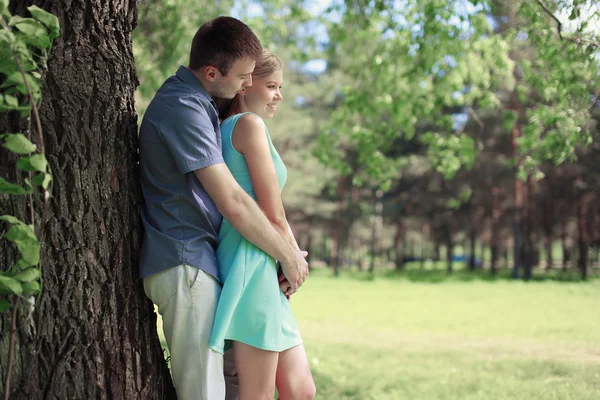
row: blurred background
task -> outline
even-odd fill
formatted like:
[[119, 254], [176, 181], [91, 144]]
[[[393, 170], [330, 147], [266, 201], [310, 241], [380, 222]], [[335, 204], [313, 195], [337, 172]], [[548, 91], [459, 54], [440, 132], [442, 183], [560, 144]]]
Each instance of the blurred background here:
[[284, 99], [274, 120], [267, 122], [273, 140], [288, 168], [288, 181], [283, 194], [287, 214], [301, 247], [309, 252], [310, 279], [292, 299], [321, 399], [600, 399], [600, 98], [600, 3], [595, 0], [419, 0], [223, 1], [155, 0], [140, 2], [133, 45], [139, 82], [135, 100], [140, 118], [157, 88], [182, 64], [187, 66], [191, 39], [200, 25], [218, 15], [232, 15], [249, 24], [264, 45], [285, 60]]

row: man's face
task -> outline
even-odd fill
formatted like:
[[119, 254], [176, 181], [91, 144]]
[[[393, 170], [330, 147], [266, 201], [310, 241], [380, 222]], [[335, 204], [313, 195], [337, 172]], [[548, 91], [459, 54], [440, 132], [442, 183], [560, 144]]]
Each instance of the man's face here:
[[222, 98], [231, 99], [243, 88], [252, 85], [252, 73], [256, 64], [255, 60], [248, 58], [243, 58], [235, 61], [232, 67], [226, 76], [219, 74], [214, 83], [215, 95]]

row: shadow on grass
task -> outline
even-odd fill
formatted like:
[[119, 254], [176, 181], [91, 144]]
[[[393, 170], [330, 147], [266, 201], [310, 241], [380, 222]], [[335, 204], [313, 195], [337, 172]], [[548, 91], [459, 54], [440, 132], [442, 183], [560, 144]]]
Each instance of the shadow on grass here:
[[[486, 282], [505, 281], [523, 281], [523, 272], [519, 280], [512, 277], [512, 270], [504, 268], [499, 270], [493, 275], [490, 270], [480, 270], [470, 271], [461, 267], [460, 263], [450, 275], [444, 268], [437, 268], [421, 269], [417, 263], [408, 263], [404, 270], [399, 271], [391, 269], [377, 269], [372, 272], [355, 269], [342, 269], [339, 275], [345, 277], [360, 281], [372, 281], [380, 279], [384, 279], [405, 281], [434, 284], [448, 282], [467, 282], [482, 281]], [[590, 272], [587, 281], [582, 280], [579, 271], [573, 269], [565, 271], [559, 270], [546, 271], [535, 268], [528, 282], [554, 282], [585, 283], [593, 281], [600, 280], [600, 271], [596, 268]]]

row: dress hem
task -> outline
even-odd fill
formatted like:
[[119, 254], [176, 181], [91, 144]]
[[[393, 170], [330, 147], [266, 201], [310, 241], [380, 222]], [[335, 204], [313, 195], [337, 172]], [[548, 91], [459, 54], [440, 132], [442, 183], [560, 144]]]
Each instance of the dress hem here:
[[[266, 345], [262, 344], [258, 345], [241, 340], [237, 340], [233, 338], [226, 337], [225, 340], [230, 340], [235, 341], [263, 350], [275, 352], [282, 352], [298, 346], [303, 344], [303, 340], [301, 340], [296, 343], [289, 346], [279, 347]], [[224, 347], [219, 347], [212, 345], [208, 346], [213, 350], [221, 354], [224, 354]]]

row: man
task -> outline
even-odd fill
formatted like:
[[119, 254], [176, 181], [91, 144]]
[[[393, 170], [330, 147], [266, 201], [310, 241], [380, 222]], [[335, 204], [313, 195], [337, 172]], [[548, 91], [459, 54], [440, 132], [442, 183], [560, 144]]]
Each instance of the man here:
[[[156, 304], [163, 319], [163, 328], [170, 351], [173, 380], [179, 400], [220, 400], [225, 398], [225, 380], [223, 374], [223, 356], [208, 347], [216, 306], [221, 289], [216, 260], [217, 235], [223, 216], [247, 239], [280, 262], [293, 292], [303, 283], [308, 272], [305, 252], [295, 249], [276, 232], [254, 201], [237, 183], [225, 165], [221, 152], [221, 140], [217, 110], [211, 96], [231, 98], [244, 87], [252, 84], [251, 74], [262, 51], [261, 43], [246, 25], [232, 17], [219, 17], [201, 26], [193, 39], [188, 68], [181, 66], [177, 72], [163, 84], [147, 108], [140, 130], [140, 154], [141, 182], [144, 198], [142, 216], [145, 232], [140, 264], [146, 294]], [[236, 399], [235, 383], [228, 386], [227, 399]]]

